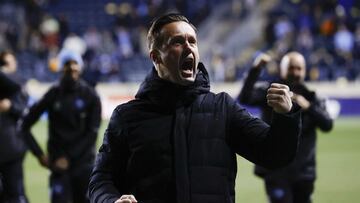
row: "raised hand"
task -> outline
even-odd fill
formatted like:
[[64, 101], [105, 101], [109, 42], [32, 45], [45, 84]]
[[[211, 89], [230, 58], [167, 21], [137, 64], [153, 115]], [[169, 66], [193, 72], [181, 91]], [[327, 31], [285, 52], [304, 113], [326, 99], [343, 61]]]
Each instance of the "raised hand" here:
[[254, 60], [252, 67], [256, 69], [260, 69], [261, 68], [272, 60], [271, 56], [267, 54], [263, 53], [260, 53]]
[[288, 86], [286, 85], [281, 84], [277, 83], [272, 83], [270, 87], [267, 92], [267, 104], [272, 107], [275, 112], [280, 113], [288, 113], [291, 109], [293, 104], [291, 99], [293, 95], [294, 94], [290, 91]]
[[292, 98], [292, 100], [298, 104], [303, 110], [307, 110], [310, 106], [311, 104], [306, 98], [301, 95], [298, 94], [294, 94]]

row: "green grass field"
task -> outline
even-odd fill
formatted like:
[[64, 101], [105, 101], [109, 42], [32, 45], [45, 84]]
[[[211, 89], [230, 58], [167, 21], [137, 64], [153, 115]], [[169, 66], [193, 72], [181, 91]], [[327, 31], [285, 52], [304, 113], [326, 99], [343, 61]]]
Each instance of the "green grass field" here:
[[[335, 127], [331, 133], [325, 134], [320, 133], [318, 140], [318, 150], [317, 165], [318, 179], [315, 186], [314, 203], [354, 203], [360, 201], [360, 118], [340, 118], [335, 121]], [[252, 172], [252, 164], [240, 157], [238, 159], [238, 173], [236, 191], [236, 201], [239, 203], [263, 203], [267, 202], [265, 196], [263, 185], [261, 180], [254, 176]], [[26, 191], [31, 203], [49, 203], [48, 193], [48, 171], [40, 167], [35, 158], [30, 153], [26, 155], [25, 167], [25, 173]], [[36, 139], [42, 142], [43, 146], [46, 141], [46, 122], [39, 122], [33, 129]], [[107, 122], [103, 122], [102, 128], [99, 134], [99, 145], [101, 142], [102, 138]]]

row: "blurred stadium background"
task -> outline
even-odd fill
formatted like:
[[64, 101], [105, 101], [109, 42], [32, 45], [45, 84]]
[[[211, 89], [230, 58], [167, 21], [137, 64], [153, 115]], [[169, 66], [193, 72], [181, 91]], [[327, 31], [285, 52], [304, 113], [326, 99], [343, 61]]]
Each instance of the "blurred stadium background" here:
[[[115, 106], [132, 98], [142, 80], [152, 65], [147, 56], [146, 39], [147, 26], [152, 18], [168, 11], [180, 12], [188, 17], [198, 28], [199, 47], [202, 60], [209, 69], [213, 92], [226, 91], [235, 97], [239, 92], [244, 75], [250, 67], [253, 57], [260, 51], [268, 53], [275, 59], [261, 76], [262, 80], [271, 80], [277, 76], [277, 64], [282, 55], [290, 50], [300, 51], [307, 58], [307, 83], [322, 96], [329, 99], [328, 105], [332, 115], [336, 118], [334, 130], [328, 134], [319, 136], [318, 170], [319, 180], [316, 185], [315, 202], [359, 202], [360, 195], [360, 105], [360, 1], [354, 0], [123, 0], [0, 0], [0, 50], [13, 50], [18, 60], [18, 76], [26, 86], [33, 100], [38, 99], [59, 76], [56, 72], [56, 56], [63, 46], [70, 46], [82, 53], [85, 63], [83, 78], [95, 85], [101, 97], [103, 105], [103, 127], [99, 135], [99, 144], [109, 116]], [[266, 202], [263, 187], [260, 180], [252, 175], [252, 165], [239, 158], [239, 177], [237, 187], [237, 202]], [[47, 177], [48, 173], [37, 164], [32, 155], [27, 155], [25, 168], [27, 189], [31, 202], [40, 203], [48, 203]], [[44, 143], [46, 139], [46, 119], [37, 125], [34, 130], [36, 137]], [[250, 109], [255, 115], [257, 109]]]

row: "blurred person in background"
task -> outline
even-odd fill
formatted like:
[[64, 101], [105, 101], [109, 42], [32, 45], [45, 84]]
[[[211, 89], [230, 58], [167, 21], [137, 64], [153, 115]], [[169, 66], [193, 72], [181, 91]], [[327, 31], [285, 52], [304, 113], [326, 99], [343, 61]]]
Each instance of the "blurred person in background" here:
[[235, 202], [235, 179], [237, 171], [236, 153], [259, 165], [271, 168], [277, 168], [290, 162], [295, 155], [297, 147], [300, 121], [299, 109], [293, 107], [288, 86], [273, 83], [269, 90], [268, 103], [274, 109], [272, 126], [252, 116], [226, 93], [215, 94], [210, 91], [209, 76], [199, 57], [196, 29], [185, 17], [179, 14], [166, 14], [153, 21], [148, 33], [149, 55], [154, 65], [151, 71], [142, 84], [134, 100], [119, 106], [114, 110], [109, 124], [104, 136], [104, 140], [98, 154], [89, 185], [89, 194], [91, 202], [128, 203], [138, 202], [147, 203], [161, 202], [196, 203]]
[[17, 62], [15, 56], [10, 52], [4, 51], [0, 53], [0, 181], [4, 191], [0, 195], [0, 202], [5, 203], [24, 203], [28, 202], [25, 193], [23, 177], [23, 162], [26, 149], [25, 143], [21, 136], [17, 130], [17, 125], [23, 114], [26, 108], [28, 97], [21, 86], [16, 80], [12, 78], [17, 69]]
[[[294, 161], [289, 165], [283, 168], [275, 170], [269, 170], [257, 165], [254, 173], [264, 179], [268, 198], [271, 203], [310, 203], [312, 194], [314, 190], [314, 182], [316, 178], [316, 162], [315, 158], [316, 148], [316, 129], [319, 128], [323, 131], [327, 132], [332, 129], [333, 123], [326, 109], [325, 101], [319, 98], [316, 93], [310, 90], [305, 86], [304, 81], [306, 73], [306, 65], [304, 57], [299, 52], [290, 52], [283, 56], [280, 66], [280, 79], [279, 83], [288, 85], [294, 94], [292, 100], [298, 104], [302, 110], [302, 129], [299, 144], [299, 149]], [[238, 99], [240, 103], [252, 106], [257, 106], [261, 108], [261, 118], [270, 125], [271, 121], [271, 113], [272, 109], [267, 105], [267, 90], [271, 83], [267, 82], [260, 84], [256, 84], [262, 71], [266, 65], [272, 59], [269, 55], [262, 53], [255, 58], [253, 65], [244, 83]]]
[[[21, 128], [22, 132], [25, 137], [31, 151], [38, 159], [41, 165], [47, 168], [51, 171], [50, 180], [50, 194], [52, 203], [71, 203], [69, 202], [79, 203], [88, 202], [86, 195], [87, 186], [95, 156], [95, 146], [99, 127], [101, 119], [101, 106], [100, 99], [95, 90], [83, 81], [80, 77], [83, 62], [81, 56], [74, 51], [64, 50], [59, 53], [59, 68], [61, 68], [62, 74], [60, 81], [49, 89], [42, 98], [31, 107], [28, 114], [24, 118]], [[48, 155], [45, 154], [36, 141], [31, 133], [31, 128], [37, 121], [44, 112], [48, 112], [48, 119], [49, 137], [47, 145]]]

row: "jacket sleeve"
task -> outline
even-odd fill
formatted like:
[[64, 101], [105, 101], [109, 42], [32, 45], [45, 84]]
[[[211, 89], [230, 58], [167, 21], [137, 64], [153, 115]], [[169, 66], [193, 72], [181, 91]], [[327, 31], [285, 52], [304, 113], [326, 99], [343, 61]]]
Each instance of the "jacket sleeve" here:
[[93, 101], [91, 106], [90, 107], [89, 112], [89, 116], [87, 120], [87, 132], [92, 138], [96, 140], [97, 134], [98, 131], [100, 126], [101, 120], [101, 102], [99, 96], [95, 93], [92, 101]]
[[90, 202], [95, 203], [103, 203], [107, 202], [112, 203], [116, 201], [121, 195], [125, 193], [127, 185], [125, 171], [126, 173], [126, 164], [128, 160], [129, 153], [128, 148], [126, 143], [125, 132], [121, 123], [120, 114], [118, 108], [116, 108], [113, 113], [108, 126], [105, 132], [104, 139], [96, 158], [96, 161], [90, 179], [88, 194], [89, 193]]
[[243, 86], [237, 99], [240, 103], [253, 106], [264, 105], [264, 101], [266, 101], [266, 97], [267, 89], [265, 88], [255, 88], [255, 83], [256, 83], [261, 72], [261, 69], [257, 69], [251, 68], [244, 82]]
[[16, 82], [8, 77], [6, 74], [0, 71], [0, 99], [8, 98], [12, 96], [15, 93], [19, 91], [21, 91], [21, 85]]
[[316, 98], [315, 101], [311, 102], [309, 109], [307, 109], [307, 113], [309, 114], [312, 119], [313, 122], [323, 131], [327, 132], [331, 130], [333, 126], [333, 121], [328, 113], [327, 108], [326, 110], [325, 100]]
[[37, 122], [40, 117], [47, 109], [51, 104], [51, 101], [54, 93], [52, 89], [50, 89], [41, 99], [30, 107], [29, 111], [24, 117], [20, 129], [26, 143], [30, 149], [33, 154], [37, 157], [39, 157], [44, 154], [44, 153], [40, 146], [35, 139], [31, 131], [32, 126]]
[[242, 107], [230, 98], [228, 98], [230, 109], [228, 116], [228, 142], [232, 149], [237, 153], [255, 164], [256, 164], [269, 169], [275, 169], [286, 165], [292, 161], [296, 155], [300, 130], [300, 111], [298, 106], [294, 107], [288, 114], [280, 114], [273, 112], [272, 120], [270, 126], [261, 120], [252, 116]]
[[88, 108], [87, 113], [88, 115], [86, 119], [86, 124], [85, 133], [84, 131], [85, 136], [78, 139], [82, 139], [77, 141], [78, 144], [75, 150], [78, 150], [79, 154], [83, 154], [87, 151], [89, 150], [93, 150], [94, 147], [97, 139], [98, 131], [100, 126], [101, 120], [101, 102], [99, 97], [96, 93], [94, 90], [89, 100], [91, 101], [91, 102]]
[[14, 118], [16, 120], [18, 120], [23, 114], [25, 110], [27, 105], [28, 97], [26, 93], [22, 90], [21, 90], [9, 98], [11, 102], [11, 106], [8, 112], [8, 114]]

